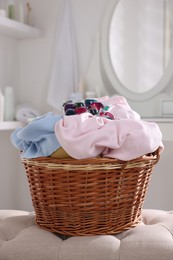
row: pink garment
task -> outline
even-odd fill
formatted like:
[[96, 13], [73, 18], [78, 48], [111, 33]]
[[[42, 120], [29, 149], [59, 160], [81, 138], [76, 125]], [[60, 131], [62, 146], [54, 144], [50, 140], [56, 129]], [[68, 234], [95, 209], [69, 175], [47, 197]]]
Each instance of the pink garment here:
[[64, 116], [64, 118], [57, 122], [55, 126], [55, 134], [59, 142], [66, 152], [72, 157], [78, 159], [90, 158], [100, 156], [114, 158], [127, 161], [138, 157], [148, 153], [153, 152], [159, 147], [163, 147], [162, 140], [162, 135], [158, 126], [156, 123], [148, 122], [141, 120], [139, 115], [131, 109], [123, 97], [118, 97], [110, 99], [107, 97], [98, 100], [104, 103], [111, 104], [112, 108], [111, 113], [114, 113], [115, 120], [111, 120], [104, 117], [94, 116], [88, 112], [78, 115], [68, 116]]
[[129, 105], [126, 100], [123, 96], [114, 96], [110, 98], [111, 97], [105, 96], [103, 97], [96, 99], [105, 105], [103, 106], [110, 106], [109, 112], [111, 112], [114, 116], [115, 119], [140, 119], [140, 115], [137, 112], [133, 111]]

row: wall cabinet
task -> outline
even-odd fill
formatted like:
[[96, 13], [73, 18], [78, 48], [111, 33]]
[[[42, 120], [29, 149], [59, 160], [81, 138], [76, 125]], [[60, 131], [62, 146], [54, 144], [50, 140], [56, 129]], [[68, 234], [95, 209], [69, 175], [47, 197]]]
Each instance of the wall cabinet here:
[[[0, 17], [0, 35], [8, 36], [13, 37], [18, 39], [22, 39], [38, 37], [42, 34], [41, 33], [39, 29], [35, 28], [19, 22], [12, 20], [8, 18]], [[18, 127], [22, 127], [23, 124], [20, 122], [15, 121], [13, 122], [9, 122], [3, 121], [5, 122], [0, 122], [0, 130], [12, 130]]]

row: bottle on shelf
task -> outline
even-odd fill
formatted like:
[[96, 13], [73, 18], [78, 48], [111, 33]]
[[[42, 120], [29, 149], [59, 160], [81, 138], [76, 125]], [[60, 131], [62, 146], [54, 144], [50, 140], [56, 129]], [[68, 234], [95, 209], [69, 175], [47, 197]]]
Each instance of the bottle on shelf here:
[[4, 121], [4, 96], [1, 89], [0, 90], [0, 122]]
[[15, 4], [14, 0], [8, 0], [8, 18], [15, 20], [16, 19], [15, 8]]
[[6, 15], [6, 11], [4, 9], [0, 9], [0, 17], [4, 17], [5, 19]]
[[31, 15], [32, 10], [30, 2], [27, 2], [26, 5], [26, 19], [25, 23], [30, 26], [33, 26], [32, 22]]
[[4, 96], [4, 120], [7, 121], [13, 121], [15, 116], [15, 107], [14, 92], [12, 87], [11, 86], [7, 86], [5, 89]]
[[24, 23], [25, 22], [24, 19], [24, 4], [23, 0], [18, 0], [18, 20], [19, 22]]

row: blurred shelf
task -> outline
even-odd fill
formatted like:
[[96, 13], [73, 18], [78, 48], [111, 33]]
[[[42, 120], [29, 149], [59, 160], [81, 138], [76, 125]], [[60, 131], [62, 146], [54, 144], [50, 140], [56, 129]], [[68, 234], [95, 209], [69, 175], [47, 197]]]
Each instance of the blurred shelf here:
[[169, 117], [149, 117], [145, 118], [142, 118], [143, 120], [152, 122], [161, 123], [173, 123], [173, 118]]
[[12, 20], [8, 18], [0, 17], [0, 34], [2, 34], [22, 39], [22, 38], [26, 38], [39, 37], [41, 34], [40, 30], [31, 26], [29, 26], [27, 25], [14, 20]]
[[5, 122], [0, 122], [0, 130], [13, 130], [19, 127], [23, 127], [23, 123], [18, 121], [3, 121]]

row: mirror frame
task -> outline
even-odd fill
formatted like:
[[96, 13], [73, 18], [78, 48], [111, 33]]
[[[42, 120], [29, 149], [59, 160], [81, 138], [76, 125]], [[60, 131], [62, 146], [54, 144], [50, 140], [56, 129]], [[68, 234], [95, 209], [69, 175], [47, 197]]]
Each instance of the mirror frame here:
[[[173, 75], [173, 31], [171, 34], [171, 54], [169, 63], [164, 75], [156, 85], [151, 90], [144, 92], [140, 93], [136, 93], [130, 90], [123, 85], [118, 78], [115, 73], [111, 62], [109, 47], [109, 42], [110, 26], [113, 14], [116, 7], [120, 0], [111, 0], [107, 7], [105, 15], [103, 21], [101, 35], [101, 68], [103, 77], [103, 81], [105, 78], [105, 83], [111, 85], [107, 87], [110, 89], [110, 87], [118, 92], [118, 94], [125, 96], [125, 98], [136, 101], [141, 101], [153, 98], [155, 96], [159, 93], [164, 89], [171, 79]], [[171, 27], [173, 30], [173, 19], [171, 15]]]

